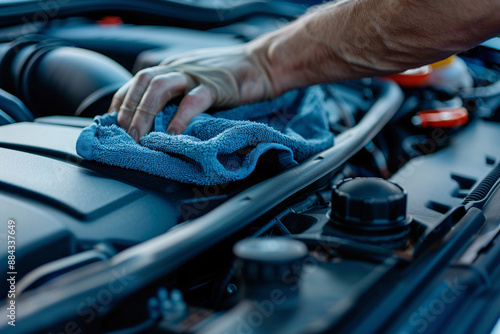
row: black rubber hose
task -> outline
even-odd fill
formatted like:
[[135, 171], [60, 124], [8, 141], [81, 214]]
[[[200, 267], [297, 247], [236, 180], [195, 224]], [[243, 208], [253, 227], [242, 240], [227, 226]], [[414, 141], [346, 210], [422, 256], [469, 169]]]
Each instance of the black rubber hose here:
[[0, 87], [12, 93], [14, 92], [14, 88], [13, 79], [11, 74], [12, 70], [11, 68], [13, 60], [17, 55], [20, 50], [29, 45], [35, 44], [41, 41], [47, 37], [36, 35], [29, 35], [27, 36], [21, 37], [7, 44], [8, 46], [2, 45], [2, 50], [0, 56]]
[[[98, 53], [82, 49], [67, 47], [62, 47], [50, 51], [38, 60], [33, 62], [26, 70], [25, 78], [25, 92], [30, 105], [34, 107], [36, 111], [43, 115], [74, 115], [81, 103], [91, 94], [107, 86], [120, 86], [126, 83], [132, 76], [127, 70], [112, 60]], [[107, 112], [106, 109], [99, 113]]]
[[[70, 46], [67, 42], [37, 35], [20, 39], [12, 42], [9, 49], [0, 56], [0, 70], [2, 77], [0, 84], [4, 88], [21, 99], [36, 116], [61, 115], [72, 115], [76, 113], [87, 116], [93, 116], [106, 112], [114, 92], [119, 87], [127, 82], [132, 76], [126, 69], [111, 59], [101, 54], [91, 51]], [[87, 97], [94, 96], [92, 103], [88, 103]], [[99, 91], [107, 94], [94, 94]]]
[[0, 108], [0, 125], [2, 125], [11, 124], [15, 122], [9, 115], [2, 110]]
[[1, 89], [0, 90], [0, 108], [9, 116], [16, 122], [29, 121], [33, 121], [33, 116], [32, 114], [23, 103], [23, 102], [16, 97], [12, 95]]

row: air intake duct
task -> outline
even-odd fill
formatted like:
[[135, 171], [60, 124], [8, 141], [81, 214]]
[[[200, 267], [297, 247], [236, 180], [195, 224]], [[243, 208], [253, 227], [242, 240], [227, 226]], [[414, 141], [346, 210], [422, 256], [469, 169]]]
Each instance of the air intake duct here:
[[7, 48], [3, 48], [0, 57], [0, 87], [20, 98], [36, 116], [61, 115], [93, 116], [106, 112], [115, 91], [132, 77], [128, 71], [110, 58], [95, 52], [75, 47], [66, 42], [38, 35], [34, 35], [14, 40]]

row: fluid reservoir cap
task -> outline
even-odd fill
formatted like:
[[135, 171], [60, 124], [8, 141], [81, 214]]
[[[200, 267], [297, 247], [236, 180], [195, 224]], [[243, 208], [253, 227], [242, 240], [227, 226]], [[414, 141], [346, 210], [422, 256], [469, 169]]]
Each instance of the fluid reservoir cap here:
[[438, 108], [433, 110], [429, 110], [419, 111], [412, 119], [412, 123], [416, 126], [424, 128], [454, 128], [466, 124], [468, 120], [468, 111], [463, 107], [447, 107], [443, 108]]
[[410, 88], [423, 87], [429, 84], [429, 78], [432, 72], [432, 66], [426, 65], [415, 69], [411, 69], [404, 72], [385, 76], [385, 78], [390, 79], [396, 82], [400, 87]]
[[301, 262], [307, 254], [307, 247], [303, 242], [289, 238], [279, 237], [273, 238], [254, 238], [241, 240], [234, 246], [233, 251], [235, 255], [239, 258], [242, 276], [246, 283], [251, 285], [258, 284], [267, 284], [269, 283], [282, 284], [283, 276], [291, 274], [299, 277], [301, 268]]
[[341, 180], [333, 189], [332, 194], [332, 205], [330, 217], [333, 222], [348, 227], [370, 229], [383, 229], [406, 226], [409, 222], [406, 212], [407, 206], [407, 198], [406, 191], [398, 185], [385, 179], [368, 177]]

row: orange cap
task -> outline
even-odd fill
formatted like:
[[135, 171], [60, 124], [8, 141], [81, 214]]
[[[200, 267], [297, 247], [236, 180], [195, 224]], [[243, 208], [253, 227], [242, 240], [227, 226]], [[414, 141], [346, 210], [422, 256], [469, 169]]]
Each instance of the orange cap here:
[[430, 75], [432, 71], [432, 67], [430, 65], [426, 65], [415, 69], [411, 69], [401, 73], [389, 75], [384, 77], [394, 81], [402, 87], [409, 88], [422, 87], [428, 85], [428, 80]]
[[418, 112], [412, 119], [412, 123], [423, 128], [452, 128], [460, 126], [466, 124], [468, 117], [468, 111], [463, 107], [450, 107], [446, 108], [440, 108], [432, 110], [426, 110]]

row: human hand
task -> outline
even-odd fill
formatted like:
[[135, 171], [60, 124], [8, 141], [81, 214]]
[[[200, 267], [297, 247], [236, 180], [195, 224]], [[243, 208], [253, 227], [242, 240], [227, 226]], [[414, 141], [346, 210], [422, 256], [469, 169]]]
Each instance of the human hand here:
[[241, 104], [250, 103], [272, 98], [274, 94], [273, 86], [265, 68], [264, 60], [250, 51], [244, 44], [240, 46], [197, 50], [164, 60], [160, 65], [139, 71], [135, 76], [115, 93], [109, 111], [118, 111], [118, 125], [127, 131], [136, 142], [151, 129], [155, 117], [173, 97], [184, 95], [177, 111], [166, 131], [171, 134], [178, 134], [182, 133], [192, 118], [212, 107], [233, 107]]

